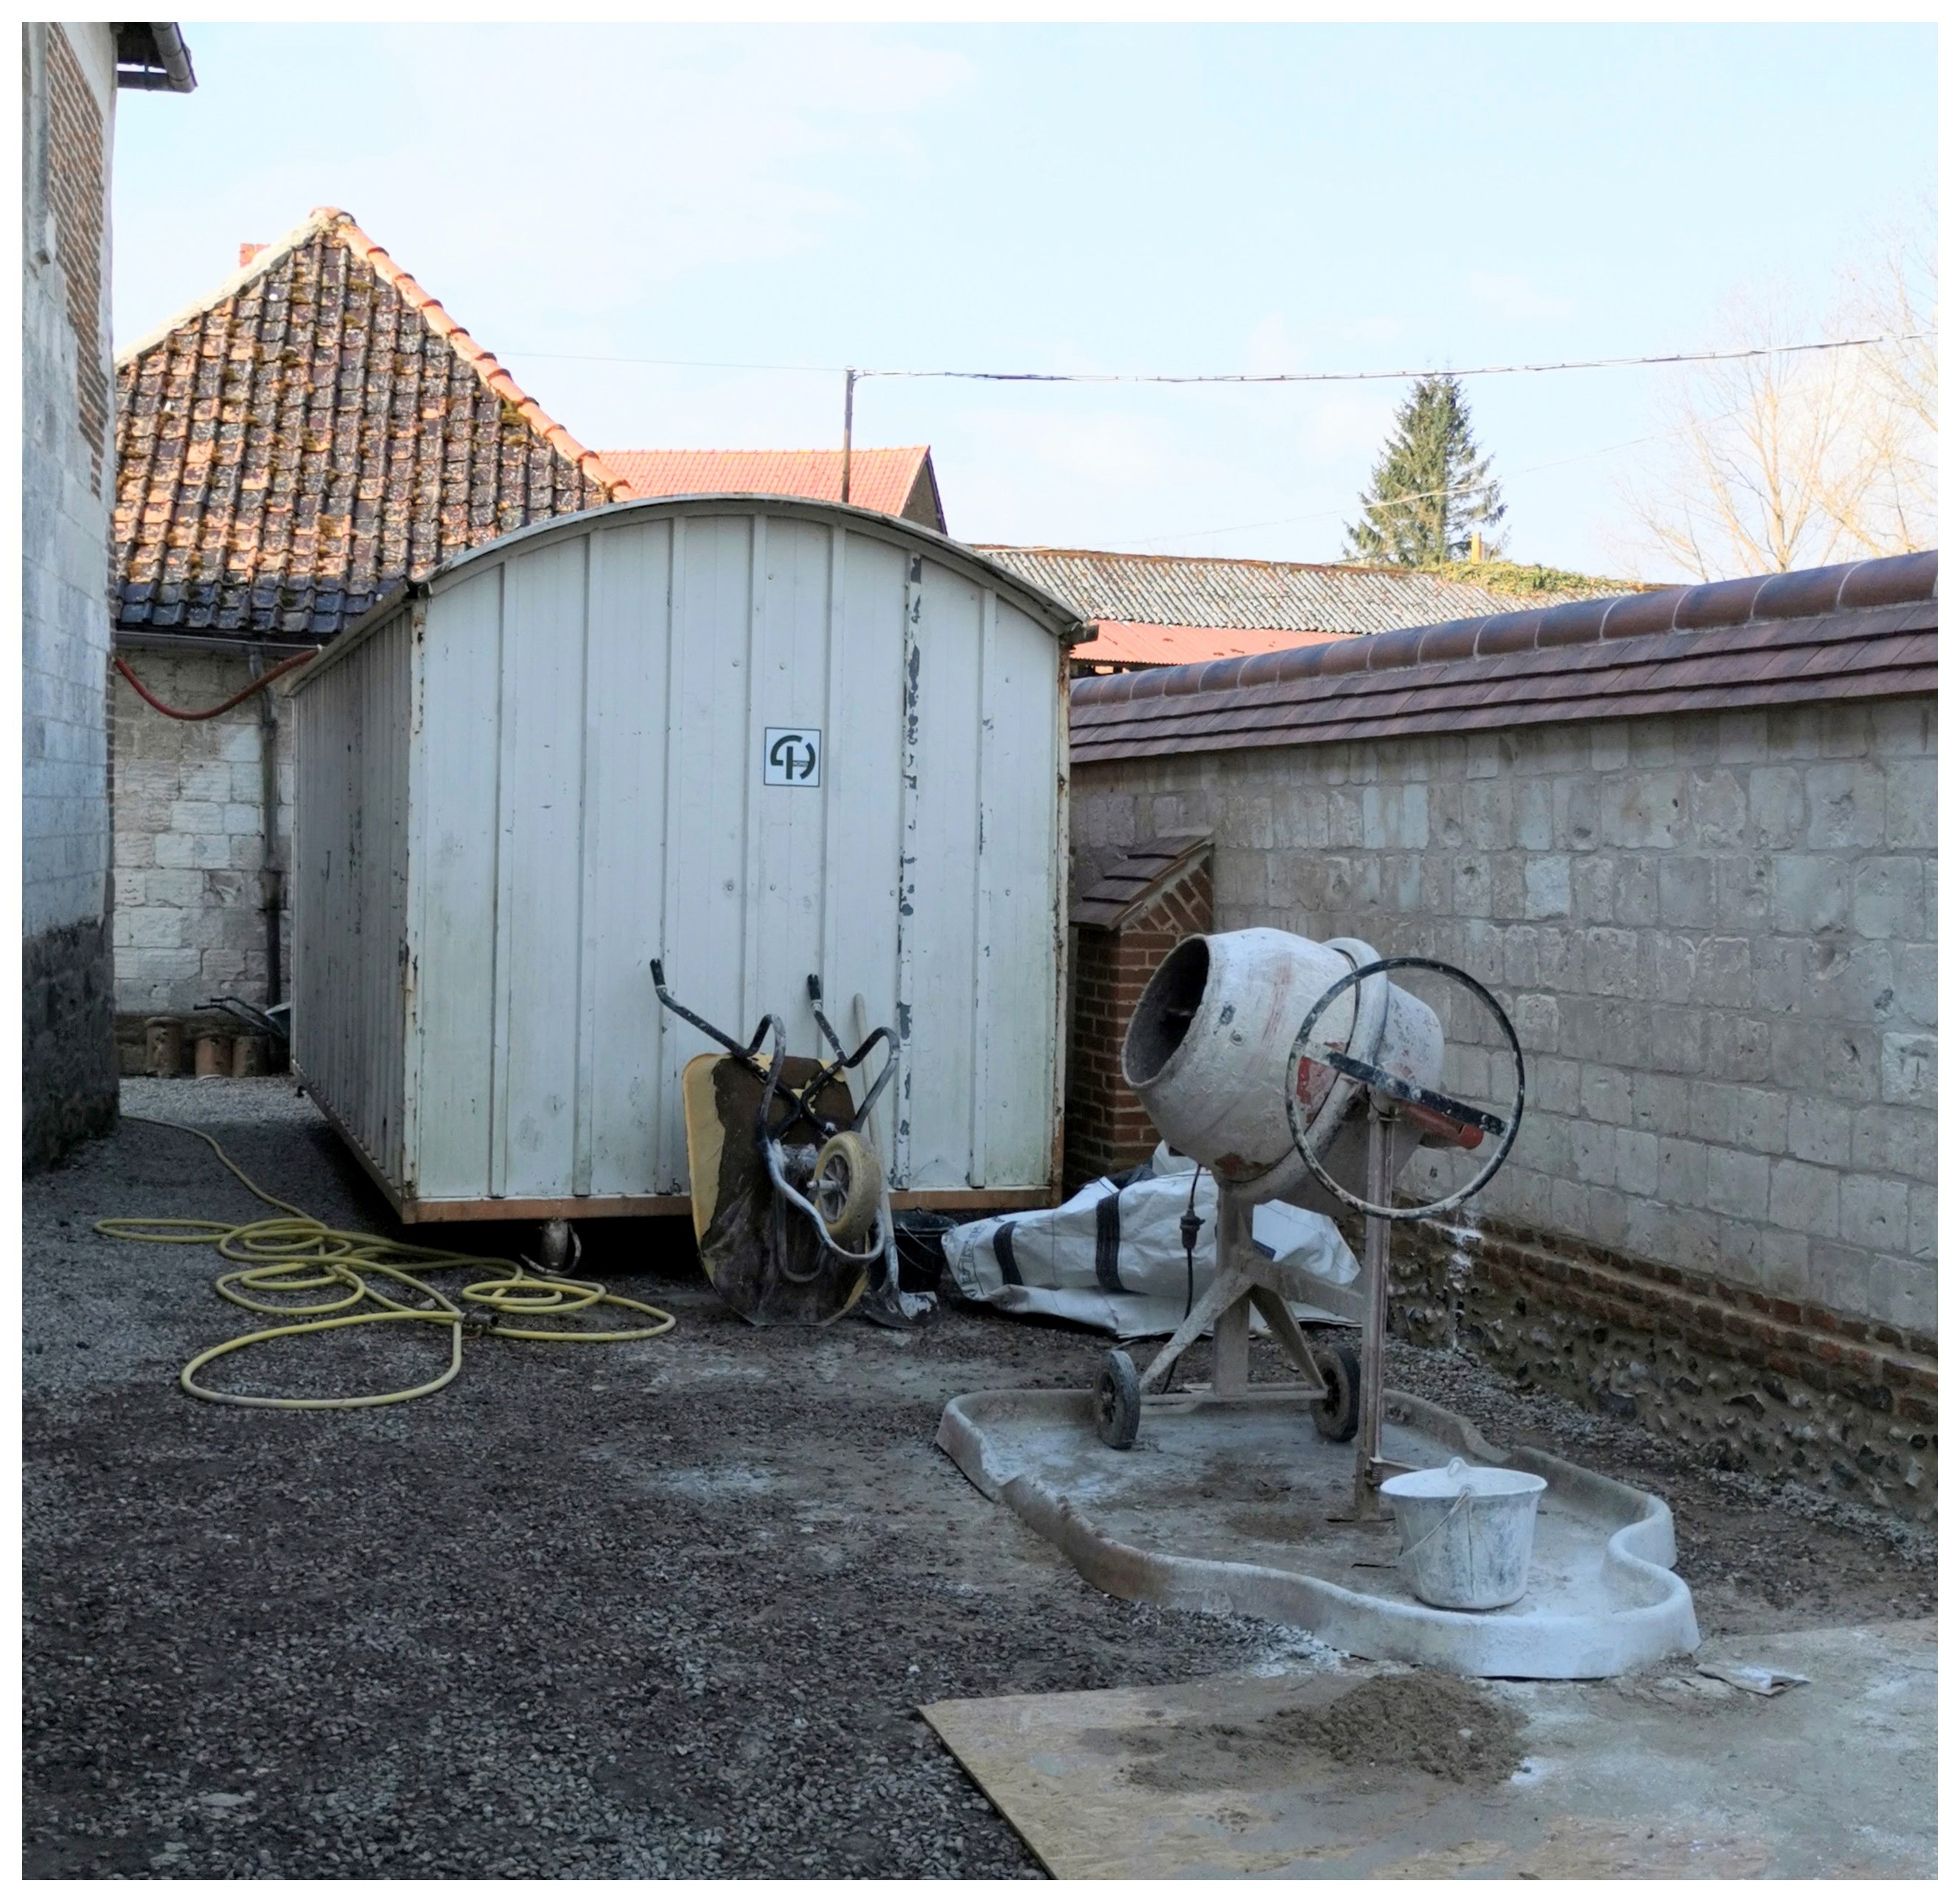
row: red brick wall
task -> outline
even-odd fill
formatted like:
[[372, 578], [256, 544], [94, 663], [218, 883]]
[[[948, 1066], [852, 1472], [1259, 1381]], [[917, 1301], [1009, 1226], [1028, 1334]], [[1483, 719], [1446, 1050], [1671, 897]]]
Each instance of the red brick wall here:
[[1148, 1158], [1160, 1139], [1139, 1100], [1122, 1081], [1122, 1049], [1129, 1020], [1144, 989], [1163, 959], [1183, 937], [1212, 931], [1214, 893], [1208, 858], [1201, 858], [1181, 871], [1117, 930], [1084, 925], [1077, 928], [1065, 1120], [1064, 1174], [1068, 1186], [1126, 1169]]
[[91, 451], [95, 492], [100, 495], [108, 415], [109, 387], [100, 314], [105, 193], [103, 120], [100, 108], [63, 31], [55, 27], [47, 34], [48, 116], [48, 198], [56, 223], [57, 255], [65, 279], [68, 318], [76, 337], [78, 419]]

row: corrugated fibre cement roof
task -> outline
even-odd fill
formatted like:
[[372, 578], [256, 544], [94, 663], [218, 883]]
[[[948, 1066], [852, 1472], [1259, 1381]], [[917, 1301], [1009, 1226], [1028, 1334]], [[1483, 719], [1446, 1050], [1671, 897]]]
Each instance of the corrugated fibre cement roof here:
[[1490, 729], [1538, 724], [1931, 693], [1936, 692], [1937, 551], [1929, 552], [1826, 568], [1561, 605], [1205, 663], [1082, 678], [1071, 689], [1072, 759], [1078, 765], [1150, 756]]

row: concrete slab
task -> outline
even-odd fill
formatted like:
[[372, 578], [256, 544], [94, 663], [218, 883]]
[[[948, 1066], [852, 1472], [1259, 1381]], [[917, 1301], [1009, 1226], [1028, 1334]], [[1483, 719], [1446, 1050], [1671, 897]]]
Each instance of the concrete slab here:
[[1605, 1677], [1693, 1648], [1698, 1637], [1688, 1588], [1669, 1570], [1675, 1558], [1672, 1515], [1662, 1500], [1532, 1448], [1495, 1449], [1462, 1417], [1404, 1393], [1387, 1396], [1383, 1454], [1414, 1466], [1444, 1465], [1453, 1454], [1542, 1474], [1549, 1482], [1539, 1507], [1529, 1586], [1522, 1601], [1494, 1612], [1449, 1612], [1422, 1605], [1403, 1585], [1394, 1565], [1398, 1545], [1391, 1523], [1358, 1525], [1342, 1518], [1351, 1504], [1353, 1447], [1322, 1440], [1298, 1404], [1262, 1402], [1179, 1411], [1147, 1409], [1136, 1446], [1116, 1452], [1096, 1436], [1087, 1390], [1042, 1390], [964, 1395], [947, 1405], [937, 1438], [970, 1480], [1060, 1548], [1093, 1585], [1123, 1598], [1272, 1620], [1304, 1629], [1340, 1650], [1481, 1676]]
[[[1771, 1699], [1733, 1688], [1682, 1663], [1602, 1682], [1468, 1683], [1367, 1666], [1300, 1679], [1233, 1679], [1167, 1687], [953, 1701], [925, 1707], [923, 1714], [1056, 1878], [1932, 1878], [1936, 1873], [1936, 1644], [1933, 1621], [1725, 1639], [1708, 1656], [1803, 1672], [1811, 1682]], [[1334, 1707], [1367, 1681], [1430, 1681], [1398, 1704], [1466, 1733], [1493, 1714], [1506, 1749], [1483, 1764], [1385, 1733], [1378, 1751], [1333, 1720]], [[1462, 1782], [1410, 1761], [1411, 1758], [1467, 1771]], [[1333, 1749], [1286, 1741], [1317, 1735]]]

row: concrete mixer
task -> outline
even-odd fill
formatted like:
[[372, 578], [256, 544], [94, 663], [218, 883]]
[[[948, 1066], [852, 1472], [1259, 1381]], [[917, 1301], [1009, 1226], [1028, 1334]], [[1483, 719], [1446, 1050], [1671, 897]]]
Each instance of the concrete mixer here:
[[[1095, 1389], [1097, 1431], [1114, 1448], [1134, 1445], [1144, 1409], [1293, 1398], [1306, 1405], [1319, 1432], [1337, 1441], [1357, 1438], [1354, 1513], [1371, 1515], [1379, 1481], [1398, 1468], [1379, 1454], [1382, 1364], [1391, 1225], [1453, 1210], [1488, 1182], [1510, 1154], [1523, 1107], [1526, 1069], [1515, 1030], [1495, 998], [1469, 974], [1426, 957], [1379, 957], [1372, 947], [1351, 938], [1322, 943], [1258, 928], [1184, 940], [1160, 964], [1134, 1012], [1123, 1045], [1123, 1075], [1169, 1145], [1213, 1173], [1219, 1190], [1214, 1278], [1163, 1348], [1141, 1373], [1120, 1349], [1106, 1354]], [[1365, 1306], [1361, 1351], [1311, 1344], [1294, 1318], [1277, 1266], [1252, 1245], [1252, 1210], [1267, 1200], [1365, 1219]], [[1494, 1021], [1515, 1084], [1502, 1114], [1443, 1093], [1446, 1036], [1436, 1010], [1390, 978], [1395, 971], [1429, 972], [1467, 991]], [[1485, 1153], [1470, 1179], [1428, 1203], [1396, 1204], [1392, 1187], [1420, 1145]], [[1249, 1379], [1249, 1332], [1255, 1310], [1294, 1366], [1295, 1381], [1252, 1384]], [[1163, 1392], [1179, 1358], [1207, 1329], [1214, 1333], [1214, 1375], [1210, 1386]]]

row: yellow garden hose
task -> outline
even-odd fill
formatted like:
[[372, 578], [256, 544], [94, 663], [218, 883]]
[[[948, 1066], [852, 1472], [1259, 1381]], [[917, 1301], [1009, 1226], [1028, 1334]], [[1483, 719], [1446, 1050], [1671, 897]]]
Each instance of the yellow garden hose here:
[[[379, 1406], [422, 1397], [444, 1389], [460, 1373], [466, 1332], [531, 1341], [615, 1343], [659, 1337], [676, 1325], [667, 1312], [608, 1293], [600, 1283], [536, 1275], [517, 1260], [437, 1250], [329, 1227], [256, 1185], [206, 1132], [161, 1119], [125, 1117], [199, 1138], [255, 1197], [283, 1214], [245, 1224], [176, 1217], [108, 1218], [95, 1224], [97, 1232], [116, 1239], [177, 1245], [211, 1245], [227, 1260], [244, 1265], [219, 1275], [213, 1286], [225, 1300], [259, 1314], [314, 1317], [250, 1332], [202, 1351], [185, 1366], [179, 1376], [185, 1392], [199, 1399], [245, 1406], [310, 1411]], [[353, 1397], [308, 1399], [240, 1395], [201, 1386], [194, 1377], [208, 1364], [247, 1347], [277, 1338], [393, 1322], [446, 1326], [451, 1331], [450, 1366], [431, 1381], [393, 1392]], [[475, 1322], [459, 1302], [485, 1315], [527, 1318], [571, 1315], [601, 1304], [652, 1317], [651, 1325], [600, 1332], [521, 1326], [504, 1322]], [[412, 1272], [488, 1269], [492, 1278], [471, 1283], [453, 1300]], [[369, 1278], [387, 1278], [425, 1299], [415, 1304], [371, 1286]], [[291, 1297], [323, 1289], [342, 1291], [313, 1301], [264, 1300], [259, 1296]], [[380, 1305], [362, 1313], [342, 1313], [366, 1302]]]

